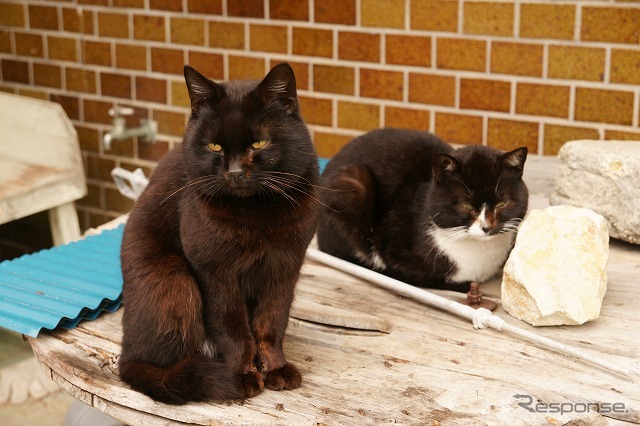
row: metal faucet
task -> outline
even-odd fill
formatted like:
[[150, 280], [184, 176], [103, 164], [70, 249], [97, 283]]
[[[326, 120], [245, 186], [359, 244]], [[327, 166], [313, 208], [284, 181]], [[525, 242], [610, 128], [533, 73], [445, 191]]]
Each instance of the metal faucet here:
[[125, 116], [133, 115], [134, 111], [133, 108], [115, 106], [115, 107], [109, 110], [109, 114], [113, 119], [113, 125], [110, 131], [105, 134], [103, 138], [103, 145], [105, 150], [110, 150], [112, 141], [115, 140], [122, 140], [134, 137], [141, 137], [143, 142], [150, 143], [155, 142], [155, 136], [157, 132], [157, 122], [152, 120], [145, 119], [141, 119], [139, 127], [127, 129], [126, 127]]

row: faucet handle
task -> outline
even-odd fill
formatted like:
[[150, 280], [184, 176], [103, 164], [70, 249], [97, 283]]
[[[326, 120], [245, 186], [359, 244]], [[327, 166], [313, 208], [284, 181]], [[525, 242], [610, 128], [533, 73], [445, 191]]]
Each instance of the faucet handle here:
[[129, 107], [124, 107], [114, 106], [116, 107], [110, 109], [108, 113], [112, 117], [117, 118], [121, 116], [130, 116], [134, 114], [134, 109]]

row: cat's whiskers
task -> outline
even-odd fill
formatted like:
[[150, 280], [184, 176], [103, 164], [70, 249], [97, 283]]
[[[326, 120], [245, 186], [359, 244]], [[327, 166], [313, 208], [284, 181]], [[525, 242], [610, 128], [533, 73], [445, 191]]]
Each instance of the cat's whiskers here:
[[[281, 179], [285, 181], [289, 181], [292, 183], [297, 183], [297, 180], [293, 179], [294, 178], [300, 179], [310, 186], [319, 189], [335, 192], [352, 192], [355, 190], [351, 189], [346, 190], [336, 189], [330, 188], [311, 183], [310, 181], [305, 178], [301, 176], [296, 174], [276, 171], [268, 171], [264, 174], [271, 174], [286, 175], [284, 176], [277, 176]], [[292, 178], [285, 177], [290, 175]]]
[[[339, 212], [324, 203], [319, 199], [314, 191], [304, 188], [301, 183], [274, 176], [270, 176], [268, 179], [271, 183], [284, 186], [289, 189], [297, 191], [309, 197], [323, 206], [330, 210], [334, 212], [339, 213]], [[310, 187], [315, 185], [309, 183]]]
[[262, 180], [261, 183], [266, 186], [270, 188], [274, 191], [281, 194], [282, 195], [290, 202], [292, 206], [295, 206], [295, 204], [299, 204], [297, 200], [296, 200], [289, 194], [283, 189], [279, 187], [274, 183], [270, 181], [268, 181]]
[[163, 204], [169, 199], [180, 192], [187, 188], [200, 183], [207, 180], [207, 179], [211, 179], [216, 178], [212, 175], [207, 175], [205, 176], [201, 176], [197, 178], [193, 179], [186, 184], [180, 188], [171, 192], [160, 204], [161, 205]]

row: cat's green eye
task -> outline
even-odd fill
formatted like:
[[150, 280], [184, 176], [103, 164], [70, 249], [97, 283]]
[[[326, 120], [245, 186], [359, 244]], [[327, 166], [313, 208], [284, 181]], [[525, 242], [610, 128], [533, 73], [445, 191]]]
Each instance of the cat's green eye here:
[[474, 207], [471, 203], [467, 202], [462, 202], [461, 205], [461, 207], [467, 210], [473, 210], [474, 208]]
[[222, 149], [221, 145], [213, 143], [209, 143], [207, 146], [209, 150], [213, 151], [214, 152], [220, 152]]
[[262, 140], [255, 142], [252, 144], [252, 148], [256, 149], [260, 149], [264, 147], [268, 144], [268, 141], [266, 140]]

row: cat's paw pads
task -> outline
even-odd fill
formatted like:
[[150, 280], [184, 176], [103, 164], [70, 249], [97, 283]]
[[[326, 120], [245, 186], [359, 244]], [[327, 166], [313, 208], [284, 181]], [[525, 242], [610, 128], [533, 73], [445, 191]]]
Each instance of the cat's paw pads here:
[[244, 391], [244, 398], [250, 398], [256, 396], [262, 392], [264, 388], [264, 382], [263, 377], [258, 371], [253, 371], [242, 375], [242, 384]]
[[302, 380], [301, 372], [291, 363], [287, 363], [285, 366], [268, 372], [265, 379], [265, 385], [268, 389], [280, 391], [281, 390], [290, 390], [298, 388], [301, 384]]

